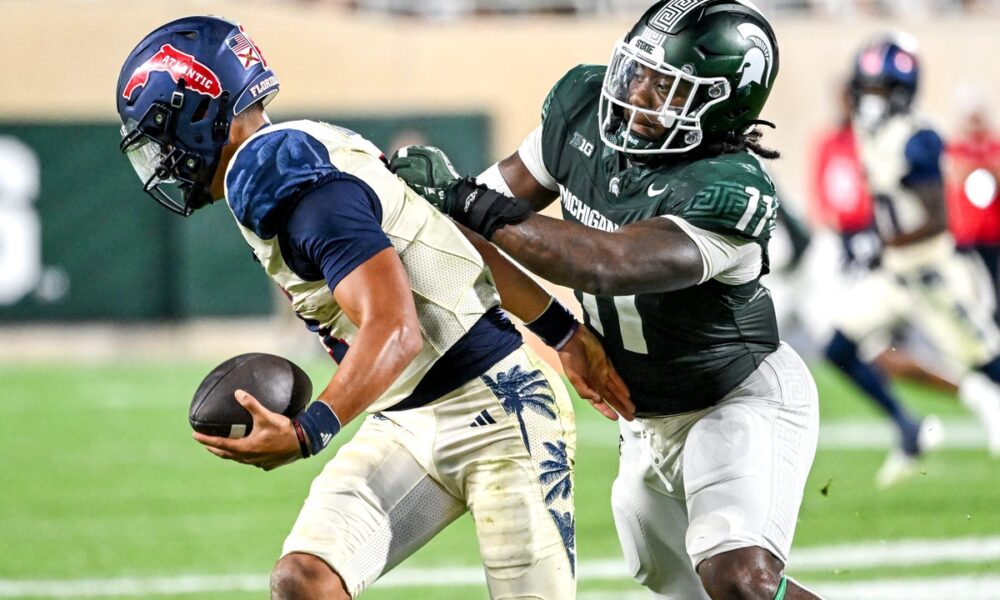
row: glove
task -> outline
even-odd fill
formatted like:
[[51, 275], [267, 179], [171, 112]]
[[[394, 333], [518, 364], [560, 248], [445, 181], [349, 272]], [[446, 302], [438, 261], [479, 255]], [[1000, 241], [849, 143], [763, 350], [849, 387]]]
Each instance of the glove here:
[[445, 154], [437, 147], [413, 145], [400, 148], [390, 159], [388, 167], [412, 189], [427, 200], [441, 212], [451, 217], [457, 222], [490, 239], [497, 229], [509, 224], [515, 224], [527, 219], [533, 212], [530, 203], [505, 196], [477, 183], [473, 177], [461, 178]]
[[449, 215], [456, 202], [458, 185], [462, 180], [446, 154], [437, 147], [416, 145], [399, 148], [392, 156], [389, 162], [389, 169], [403, 180], [412, 189], [427, 200], [440, 211]]

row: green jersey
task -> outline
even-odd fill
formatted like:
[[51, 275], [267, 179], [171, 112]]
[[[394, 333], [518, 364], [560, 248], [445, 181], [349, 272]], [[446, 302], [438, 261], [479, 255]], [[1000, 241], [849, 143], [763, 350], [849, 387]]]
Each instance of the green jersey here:
[[563, 218], [609, 232], [629, 223], [660, 216], [674, 216], [699, 229], [761, 246], [761, 269], [754, 279], [733, 286], [713, 279], [678, 291], [627, 296], [596, 296], [576, 292], [585, 312], [585, 322], [602, 340], [609, 356], [630, 389], [639, 416], [676, 414], [715, 405], [779, 346], [774, 308], [768, 291], [758, 279], [767, 272], [767, 247], [777, 207], [774, 185], [756, 158], [747, 152], [694, 156], [679, 154], [653, 166], [626, 163], [620, 155], [601, 143], [598, 120], [598, 104], [605, 67], [584, 65], [573, 69], [551, 90], [542, 110], [542, 162], [560, 187]]

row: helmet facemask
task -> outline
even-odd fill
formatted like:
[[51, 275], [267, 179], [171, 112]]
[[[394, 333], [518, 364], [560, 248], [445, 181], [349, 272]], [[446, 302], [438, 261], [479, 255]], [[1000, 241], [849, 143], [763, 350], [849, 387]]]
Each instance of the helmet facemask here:
[[210, 189], [221, 154], [221, 149], [228, 137], [229, 121], [225, 118], [228, 96], [224, 94], [218, 108], [211, 136], [216, 143], [214, 157], [207, 161], [200, 153], [187, 150], [176, 135], [177, 120], [182, 117], [183, 93], [176, 91], [170, 105], [162, 102], [154, 102], [140, 120], [129, 119], [121, 127], [120, 149], [128, 158], [133, 168], [143, 184], [143, 190], [161, 205], [180, 216], [188, 216], [198, 209], [210, 204], [213, 200]]
[[[698, 146], [704, 138], [701, 119], [711, 107], [727, 99], [731, 92], [730, 82], [724, 77], [703, 78], [693, 75], [690, 67], [676, 67], [665, 62], [663, 48], [636, 37], [627, 44], [623, 39], [615, 44], [603, 82], [599, 107], [600, 132], [602, 141], [611, 148], [634, 156], [657, 155], [686, 152]], [[650, 135], [642, 133], [644, 128]]]

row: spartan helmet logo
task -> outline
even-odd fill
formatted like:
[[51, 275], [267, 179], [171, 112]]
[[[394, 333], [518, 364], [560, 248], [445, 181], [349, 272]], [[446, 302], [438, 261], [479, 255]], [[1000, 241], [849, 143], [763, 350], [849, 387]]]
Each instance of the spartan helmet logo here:
[[749, 50], [743, 58], [742, 75], [736, 89], [740, 89], [754, 82], [768, 87], [771, 76], [774, 52], [772, 44], [766, 33], [757, 25], [750, 23], [743, 23], [736, 28], [743, 38], [751, 42], [755, 47]]

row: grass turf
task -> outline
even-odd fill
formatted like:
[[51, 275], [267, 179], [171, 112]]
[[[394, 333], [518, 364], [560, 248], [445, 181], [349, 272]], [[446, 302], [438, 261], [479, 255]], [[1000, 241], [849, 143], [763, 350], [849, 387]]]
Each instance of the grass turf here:
[[[185, 413], [190, 395], [211, 364], [176, 363], [93, 366], [46, 365], [26, 367], [0, 366], [0, 489], [5, 490], [0, 512], [0, 579], [21, 580], [167, 576], [185, 574], [267, 574], [313, 478], [323, 466], [322, 460], [304, 461], [268, 474], [214, 458], [191, 439]], [[796, 547], [865, 541], [1000, 535], [1000, 512], [995, 510], [1000, 468], [980, 450], [944, 450], [925, 459], [918, 477], [884, 493], [874, 489], [873, 475], [885, 455], [879, 450], [821, 450], [813, 467], [799, 521]], [[576, 485], [579, 560], [620, 559], [620, 552], [608, 505], [610, 485], [616, 471], [615, 428], [584, 404], [576, 405], [587, 435], [579, 438]], [[403, 566], [477, 566], [478, 555], [470, 521], [464, 517], [406, 562]], [[880, 418], [836, 373], [822, 366], [815, 369], [824, 421]], [[1000, 567], [984, 562], [905, 568], [806, 573], [812, 578], [846, 580], [873, 576], [996, 573]], [[380, 589], [377, 583], [365, 598], [485, 598], [485, 591], [475, 588]], [[917, 410], [948, 416], [966, 415], [952, 399], [935, 392], [905, 386], [900, 390]], [[624, 574], [620, 581], [581, 581], [580, 590], [637, 590]], [[202, 596], [220, 599], [260, 598], [264, 590], [244, 593], [213, 593]], [[316, 386], [331, 374], [326, 363], [309, 368]]]

